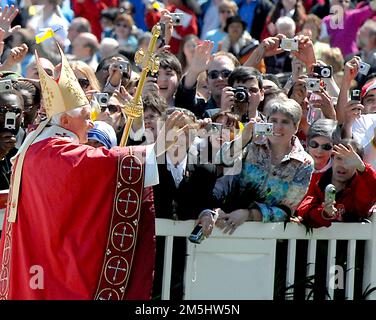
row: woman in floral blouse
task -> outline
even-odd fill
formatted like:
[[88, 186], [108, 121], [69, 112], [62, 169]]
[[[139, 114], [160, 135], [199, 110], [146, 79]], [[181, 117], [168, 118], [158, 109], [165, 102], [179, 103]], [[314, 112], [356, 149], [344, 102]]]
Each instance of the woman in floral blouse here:
[[[221, 209], [217, 209], [219, 216], [216, 222], [217, 226], [232, 234], [236, 228], [247, 220], [269, 222], [288, 221], [307, 191], [313, 169], [313, 161], [310, 155], [306, 153], [295, 135], [297, 131], [302, 112], [301, 108], [296, 101], [289, 99], [273, 100], [268, 103], [265, 112], [268, 122], [273, 124], [273, 135], [258, 135], [254, 134], [255, 121], [249, 122], [243, 131], [242, 142], [242, 163], [240, 174], [235, 177], [229, 193], [221, 202]], [[229, 159], [229, 151], [232, 147], [228, 145], [221, 148], [222, 161], [227, 165], [235, 164], [233, 160]], [[209, 226], [206, 234], [210, 233], [212, 220], [204, 224], [204, 229]]]

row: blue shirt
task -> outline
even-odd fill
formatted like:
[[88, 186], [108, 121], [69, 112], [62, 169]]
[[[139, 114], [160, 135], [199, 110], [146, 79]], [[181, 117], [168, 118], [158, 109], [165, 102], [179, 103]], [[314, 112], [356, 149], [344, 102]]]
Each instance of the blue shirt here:
[[251, 31], [254, 18], [255, 9], [259, 2], [258, 0], [253, 0], [249, 3], [245, 2], [247, 1], [245, 0], [241, 1], [237, 1], [240, 8], [239, 9], [238, 13], [244, 22], [246, 22], [247, 26], [246, 30]]

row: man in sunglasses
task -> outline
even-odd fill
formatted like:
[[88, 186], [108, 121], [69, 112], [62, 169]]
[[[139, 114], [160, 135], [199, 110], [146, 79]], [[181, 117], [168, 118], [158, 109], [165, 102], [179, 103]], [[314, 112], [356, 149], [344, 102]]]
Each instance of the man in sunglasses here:
[[[310, 227], [316, 228], [324, 226], [329, 227], [333, 221], [358, 222], [371, 215], [370, 210], [375, 203], [376, 195], [376, 171], [368, 164], [363, 162], [363, 149], [355, 140], [349, 139], [345, 139], [333, 147], [333, 166], [326, 171], [315, 185], [309, 190], [299, 206], [297, 210], [298, 219], [305, 224]], [[329, 201], [325, 194], [325, 190], [330, 183], [335, 186], [335, 202]]]
[[205, 112], [205, 116], [212, 116], [216, 113], [222, 111], [231, 111], [238, 115], [242, 122], [248, 122], [250, 118], [254, 118], [257, 116], [263, 117], [257, 110], [260, 103], [264, 98], [264, 93], [261, 73], [257, 70], [251, 67], [240, 66], [235, 68], [228, 78], [228, 86], [224, 87], [222, 91], [221, 103], [220, 108], [214, 109], [210, 109]]
[[[204, 118], [204, 112], [210, 109], [221, 108], [222, 89], [228, 85], [228, 78], [233, 70], [241, 63], [231, 53], [223, 52], [218, 52], [211, 57], [211, 51], [214, 44], [210, 41], [204, 41], [196, 47], [192, 62], [187, 73], [182, 79], [175, 96], [175, 104], [176, 106], [185, 108], [191, 111], [200, 119]], [[211, 95], [208, 101], [196, 95], [196, 91], [197, 79], [200, 73], [206, 71], [207, 73], [208, 85]]]

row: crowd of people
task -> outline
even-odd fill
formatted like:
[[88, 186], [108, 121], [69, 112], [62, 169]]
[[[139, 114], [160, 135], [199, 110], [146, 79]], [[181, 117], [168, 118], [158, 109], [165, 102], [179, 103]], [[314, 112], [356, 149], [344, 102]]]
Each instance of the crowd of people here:
[[[148, 1], [112, 0], [41, 0], [22, 5], [12, 0], [0, 10], [0, 144], [1, 190], [10, 189], [7, 213], [2, 235], [0, 272], [8, 282], [1, 287], [0, 298], [106, 298], [123, 293], [119, 298], [148, 298], [153, 281], [151, 275], [155, 257], [153, 237], [154, 217], [180, 220], [195, 219], [207, 238], [215, 227], [231, 234], [246, 221], [299, 223], [311, 228], [328, 227], [334, 222], [364, 222], [373, 214], [376, 198], [376, 1], [226, 0], [191, 1], [187, 0]], [[136, 65], [137, 49], [147, 53], [152, 34], [150, 29], [157, 24], [162, 28], [153, 54], [159, 62], [159, 71], [147, 73], [142, 89], [142, 116], [132, 120], [127, 147], [120, 146], [128, 118], [124, 107], [134, 99], [145, 64]], [[120, 247], [127, 246], [126, 232], [130, 227], [134, 233], [128, 251], [133, 270], [144, 263], [144, 276], [127, 272], [127, 289], [116, 288], [116, 276], [122, 262], [118, 260], [111, 289], [100, 287], [107, 277], [104, 271], [113, 258], [107, 239], [109, 234], [122, 235]], [[29, 270], [17, 266], [17, 261], [23, 264], [45, 262], [57, 275], [50, 278], [49, 291], [42, 293], [25, 289]], [[114, 224], [118, 201], [127, 214], [133, 193], [138, 204], [130, 219]], [[185, 243], [180, 243], [174, 254], [181, 257], [174, 284], [181, 283]], [[64, 256], [68, 256], [71, 279], [66, 279], [68, 272], [59, 268]], [[139, 162], [140, 179], [136, 179], [133, 165]], [[161, 245], [157, 243], [157, 275], [159, 268]], [[95, 269], [90, 275], [81, 273], [85, 267]], [[95, 238], [85, 239], [82, 233], [95, 234]], [[328, 186], [334, 188], [334, 197], [328, 196]], [[28, 244], [41, 247], [39, 251], [28, 249]], [[46, 38], [47, 30], [52, 30], [54, 36]], [[6, 269], [12, 259], [12, 274]], [[129, 168], [129, 182], [123, 177]], [[161, 289], [155, 283], [154, 296]], [[51, 257], [54, 250], [62, 256]], [[103, 243], [101, 250], [91, 250]]]

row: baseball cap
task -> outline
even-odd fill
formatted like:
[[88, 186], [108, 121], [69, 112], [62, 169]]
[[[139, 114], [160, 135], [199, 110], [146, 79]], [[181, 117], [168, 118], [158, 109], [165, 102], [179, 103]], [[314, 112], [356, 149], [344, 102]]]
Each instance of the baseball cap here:
[[376, 89], [376, 79], [375, 79], [371, 81], [370, 81], [363, 86], [361, 90], [361, 99], [363, 99], [369, 92], [370, 91], [374, 89]]

